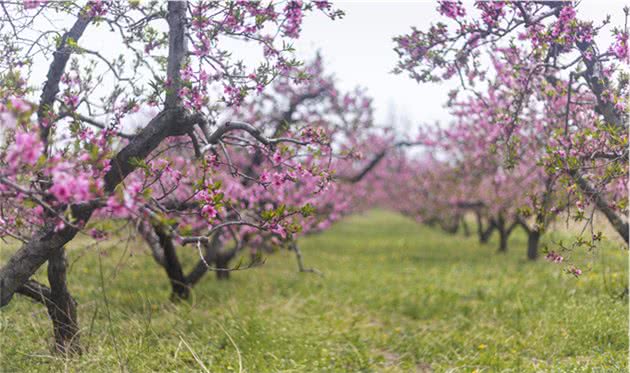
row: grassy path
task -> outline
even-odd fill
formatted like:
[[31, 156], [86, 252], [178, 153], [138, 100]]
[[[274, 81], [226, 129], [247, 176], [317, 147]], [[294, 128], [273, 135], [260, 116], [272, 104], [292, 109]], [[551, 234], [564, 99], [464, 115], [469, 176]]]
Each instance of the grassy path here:
[[581, 265], [593, 268], [578, 280], [561, 272], [561, 267], [542, 261], [530, 264], [524, 260], [525, 240], [519, 232], [510, 243], [511, 251], [506, 255], [495, 254], [495, 241], [481, 247], [473, 237], [452, 236], [418, 225], [392, 213], [377, 211], [345, 220], [323, 234], [309, 237], [301, 242], [306, 263], [323, 271], [326, 277], [296, 273], [295, 259], [290, 253], [282, 252], [269, 256], [264, 267], [233, 273], [230, 282], [218, 282], [211, 275], [195, 288], [193, 302], [175, 305], [168, 301], [168, 281], [149, 255], [136, 244], [126, 250], [119, 246], [99, 256], [97, 249], [71, 251], [71, 257], [83, 256], [70, 272], [70, 288], [79, 302], [84, 344], [89, 352], [79, 358], [66, 360], [50, 355], [51, 331], [44, 308], [19, 297], [0, 313], [0, 372], [47, 372], [61, 370], [87, 372], [212, 371], [294, 371], [447, 371], [536, 371], [627, 371], [628, 331], [628, 301], [613, 298], [628, 281], [628, 253], [611, 248], [580, 258]]

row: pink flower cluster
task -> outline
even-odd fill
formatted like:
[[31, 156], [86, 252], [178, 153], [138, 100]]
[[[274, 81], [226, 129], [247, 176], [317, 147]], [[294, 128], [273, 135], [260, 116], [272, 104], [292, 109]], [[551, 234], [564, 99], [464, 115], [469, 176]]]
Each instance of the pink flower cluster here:
[[482, 11], [482, 18], [485, 24], [489, 26], [494, 26], [505, 13], [504, 9], [506, 4], [502, 1], [477, 1], [474, 5]]
[[303, 16], [302, 9], [302, 0], [290, 0], [287, 4], [284, 9], [284, 13], [286, 18], [283, 28], [285, 35], [292, 38], [296, 38], [299, 37], [302, 21]]
[[84, 202], [92, 198], [92, 194], [90, 188], [89, 175], [81, 173], [77, 174], [76, 170], [69, 169], [67, 164], [57, 165], [52, 172], [52, 178], [53, 184], [49, 191], [60, 203], [77, 202]]
[[135, 211], [139, 209], [144, 199], [142, 195], [143, 186], [141, 182], [137, 180], [128, 183], [123, 189], [121, 194], [115, 194], [110, 196], [107, 200], [106, 207], [103, 209], [112, 216], [120, 218], [127, 217]]
[[572, 266], [567, 269], [568, 273], [573, 275], [576, 277], [578, 277], [582, 275], [582, 270], [574, 266]]
[[614, 54], [619, 60], [625, 63], [630, 63], [629, 51], [629, 47], [628, 40], [629, 36], [627, 32], [618, 32], [615, 36], [615, 40], [614, 44], [609, 47], [609, 52]]
[[88, 11], [90, 16], [95, 17], [100, 17], [104, 16], [107, 12], [107, 2], [102, 0], [93, 0], [88, 3]]
[[47, 1], [48, 0], [23, 0], [23, 3], [24, 9], [33, 9], [38, 7], [41, 5], [45, 4]]
[[43, 146], [37, 134], [33, 132], [20, 132], [15, 133], [15, 141], [9, 146], [6, 159], [8, 164], [11, 169], [15, 170], [24, 165], [30, 165], [32, 166], [36, 164], [43, 150]]
[[559, 254], [553, 251], [550, 251], [545, 257], [545, 259], [555, 263], [559, 263], [563, 262], [564, 258]]
[[438, 11], [443, 15], [450, 18], [455, 19], [465, 16], [466, 12], [461, 1], [439, 1]]
[[214, 220], [217, 216], [219, 211], [218, 210], [214, 198], [215, 194], [205, 189], [198, 192], [195, 198], [202, 206], [201, 211], [202, 215], [206, 218], [209, 223], [212, 224]]

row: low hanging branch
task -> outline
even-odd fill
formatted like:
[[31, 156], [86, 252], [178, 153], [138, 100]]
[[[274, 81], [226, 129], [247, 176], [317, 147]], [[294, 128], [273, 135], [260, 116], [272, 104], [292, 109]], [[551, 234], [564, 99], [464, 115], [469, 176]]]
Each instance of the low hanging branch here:
[[602, 194], [595, 189], [589, 182], [576, 171], [572, 171], [571, 174], [575, 181], [586, 196], [594, 202], [596, 207], [604, 214], [613, 227], [621, 236], [628, 245], [629, 242], [629, 226], [628, 222], [623, 220], [611, 207]]

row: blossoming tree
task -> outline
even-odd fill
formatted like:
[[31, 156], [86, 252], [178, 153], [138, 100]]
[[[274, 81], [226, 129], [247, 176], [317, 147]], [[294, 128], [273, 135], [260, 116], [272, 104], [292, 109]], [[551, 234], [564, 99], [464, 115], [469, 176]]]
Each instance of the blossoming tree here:
[[[227, 149], [241, 148], [243, 158], [251, 151], [274, 157], [274, 165], [283, 178], [301, 166], [304, 173], [320, 178], [322, 171], [294, 156], [300, 147], [308, 153], [325, 152], [328, 146], [305, 130], [269, 138], [258, 124], [236, 120], [216, 121], [218, 113], [241, 104], [251, 92], [262, 92], [269, 83], [280, 76], [302, 79], [298, 62], [292, 56], [291, 39], [298, 37], [305, 12], [322, 11], [334, 19], [342, 14], [325, 1], [290, 1], [281, 3], [184, 1], [161, 3], [90, 1], [86, 3], [27, 1], [2, 4], [0, 49], [5, 57], [0, 63], [3, 85], [0, 92], [1, 103], [0, 194], [0, 235], [22, 241], [22, 245], [0, 269], [0, 307], [8, 304], [16, 292], [45, 304], [53, 322], [57, 351], [79, 350], [76, 305], [66, 286], [64, 246], [81, 232], [100, 238], [103, 234], [90, 224], [90, 217], [129, 214], [158, 222], [165, 233], [183, 242], [205, 243], [217, 230], [245, 226], [262, 231], [278, 230], [282, 221], [295, 214], [309, 212], [302, 206], [287, 206], [280, 212], [254, 208], [243, 210], [233, 191], [227, 191], [220, 180], [230, 177], [241, 179], [246, 175], [224, 173], [219, 164], [229, 164]], [[176, 206], [169, 206], [167, 197], [176, 194], [179, 201], [195, 202], [200, 208], [206, 230], [203, 235], [193, 234]], [[230, 55], [230, 42], [245, 42], [259, 46], [262, 53], [257, 62], [246, 64]], [[108, 51], [90, 49], [89, 38], [111, 32], [113, 48]], [[42, 64], [48, 65], [45, 84], [36, 88], [28, 76]], [[29, 278], [47, 261], [50, 288]], [[185, 142], [194, 156], [169, 157], [167, 153], [183, 148]], [[196, 182], [179, 188], [184, 177], [196, 177]], [[264, 188], [270, 182], [254, 178], [251, 182]], [[131, 129], [133, 123], [141, 123], [135, 130]]]
[[[186, 162], [195, 158], [194, 144], [186, 143], [175, 147], [165, 143], [164, 151], [178, 163], [175, 181], [160, 187], [167, 195], [156, 198], [172, 208], [167, 213], [185, 217], [188, 230], [197, 232], [211, 230], [218, 223], [223, 229], [215, 231], [210, 239], [199, 241], [188, 238], [182, 239], [164, 230], [162, 221], [153, 219], [148, 226], [145, 221], [138, 224], [139, 230], [151, 249], [157, 261], [164, 267], [169, 277], [175, 298], [187, 298], [191, 287], [207, 272], [210, 262], [219, 279], [227, 278], [232, 268], [228, 268], [228, 263], [241, 249], [248, 248], [255, 254], [271, 244], [288, 246], [296, 252], [300, 269], [304, 270], [296, 240], [299, 236], [328, 227], [331, 223], [350, 211], [349, 193], [340, 193], [340, 186], [333, 182], [335, 169], [349, 174], [348, 167], [358, 156], [359, 149], [369, 148], [365, 143], [372, 125], [371, 102], [360, 90], [344, 93], [335, 88], [334, 77], [324, 74], [321, 56], [317, 57], [302, 70], [307, 81], [300, 81], [287, 77], [278, 77], [267, 91], [244, 100], [242, 105], [234, 109], [232, 115], [253, 123], [260, 123], [260, 131], [274, 138], [289, 136], [310, 143], [308, 148], [285, 144], [271, 153], [260, 147], [251, 148], [249, 139], [232, 135], [226, 138], [225, 142], [244, 145], [236, 148], [221, 147], [210, 159], [218, 177], [212, 180], [221, 184], [221, 200], [216, 203], [207, 204], [191, 203], [190, 193], [199, 179], [198, 170], [185, 168]], [[232, 218], [229, 211], [220, 214], [216, 206], [227, 204], [238, 207], [239, 213], [262, 211], [270, 225], [266, 233], [249, 225], [230, 227], [224, 225]], [[189, 274], [185, 274], [175, 251], [177, 244], [197, 243], [204, 253]], [[249, 265], [255, 265], [260, 258], [253, 255], [254, 261]], [[196, 198], [208, 199], [208, 196], [199, 194]], [[298, 212], [290, 206], [302, 206]], [[215, 203], [217, 198], [215, 193], [211, 198]], [[124, 217], [128, 217], [129, 211], [123, 211]], [[161, 172], [152, 169], [151, 175]]]
[[[615, 42], [609, 46], [597, 45], [597, 35], [610, 30], [608, 19], [601, 24], [578, 19], [575, 3], [568, 2], [476, 2], [474, 7], [465, 7], [461, 2], [444, 1], [439, 3], [438, 11], [444, 19], [424, 31], [413, 28], [412, 33], [395, 38], [397, 52], [400, 58], [396, 73], [406, 72], [414, 79], [420, 82], [454, 79], [459, 80], [461, 93], [472, 97], [480, 111], [486, 110], [491, 103], [486, 100], [496, 87], [493, 74], [499, 77], [498, 83], [511, 98], [494, 107], [484, 125], [495, 134], [492, 141], [482, 144], [484, 151], [503, 147], [504, 158], [511, 168], [517, 167], [515, 163], [525, 158], [516, 156], [515, 151], [526, 138], [542, 130], [549, 134], [544, 153], [535, 155], [535, 162], [547, 176], [548, 183], [563, 187], [562, 194], [571, 196], [568, 206], [563, 198], [548, 199], [541, 193], [537, 199], [531, 199], [530, 212], [540, 210], [536, 220], [565, 208], [579, 221], [593, 222], [585, 209], [588, 204], [602, 212], [621, 237], [628, 243], [627, 205], [628, 147], [627, 97], [628, 93], [628, 26], [612, 28]], [[509, 75], [488, 70], [488, 62], [497, 51], [509, 51], [502, 61], [509, 67]], [[590, 238], [577, 240], [574, 244], [591, 246], [601, 239], [601, 233], [592, 230]], [[630, 10], [624, 8], [626, 19]]]

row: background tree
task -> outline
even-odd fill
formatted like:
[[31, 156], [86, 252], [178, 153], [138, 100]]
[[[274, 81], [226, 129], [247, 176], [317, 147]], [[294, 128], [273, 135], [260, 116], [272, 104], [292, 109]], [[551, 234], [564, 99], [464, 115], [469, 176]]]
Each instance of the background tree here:
[[[444, 1], [439, 3], [438, 10], [445, 20], [434, 24], [426, 32], [414, 28], [410, 34], [395, 38], [397, 52], [400, 58], [396, 73], [406, 72], [418, 82], [458, 79], [462, 91], [475, 98], [491, 86], [488, 80], [493, 78], [485, 68], [488, 55], [498, 50], [509, 51], [513, 58], [505, 60], [511, 71], [511, 86], [504, 82], [514, 98], [498, 109], [492, 123], [500, 134], [494, 146], [505, 146], [508, 161], [512, 160], [512, 150], [521, 139], [518, 135], [520, 127], [527, 126], [527, 113], [536, 110], [541, 114], [547, 114], [556, 121], [564, 115], [561, 124], [556, 122], [544, 156], [539, 159], [546, 174], [564, 188], [562, 193], [571, 196], [571, 205], [561, 201], [544, 206], [551, 213], [566, 206], [575, 220], [593, 222], [584, 207], [592, 205], [602, 212], [621, 237], [628, 243], [627, 202], [627, 137], [628, 127], [625, 97], [628, 89], [627, 25], [611, 29], [616, 40], [613, 45], [603, 47], [597, 43], [597, 35], [607, 29], [608, 19], [599, 25], [578, 19], [575, 3], [557, 2], [476, 2], [474, 8], [465, 8], [461, 2]], [[589, 239], [576, 241], [574, 245], [594, 245], [602, 235], [592, 229]], [[531, 107], [532, 99], [540, 105]]]

